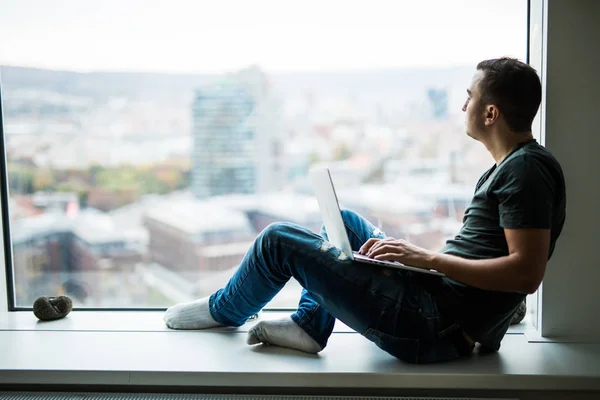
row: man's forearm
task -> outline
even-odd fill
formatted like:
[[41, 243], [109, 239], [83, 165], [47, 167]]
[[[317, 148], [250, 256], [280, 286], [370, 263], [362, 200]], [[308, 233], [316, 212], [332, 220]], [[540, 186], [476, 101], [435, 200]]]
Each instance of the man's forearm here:
[[525, 272], [521, 267], [521, 261], [514, 255], [510, 255], [493, 259], [477, 260], [466, 259], [451, 255], [439, 253], [432, 254], [430, 262], [430, 267], [439, 271], [451, 278], [458, 281], [481, 289], [508, 292], [532, 293], [537, 289], [537, 285], [531, 281]]

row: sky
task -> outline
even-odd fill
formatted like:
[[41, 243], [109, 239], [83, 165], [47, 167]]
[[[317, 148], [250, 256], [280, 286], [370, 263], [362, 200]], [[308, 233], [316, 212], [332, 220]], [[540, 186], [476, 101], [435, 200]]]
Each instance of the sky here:
[[255, 64], [270, 72], [301, 71], [338, 71], [383, 68], [473, 65], [485, 58], [509, 56], [525, 59], [527, 36], [526, 28], [527, 0], [301, 0], [36, 0], [0, 0], [0, 64], [86, 72], [95, 71], [125, 71], [178, 73], [227, 72]]

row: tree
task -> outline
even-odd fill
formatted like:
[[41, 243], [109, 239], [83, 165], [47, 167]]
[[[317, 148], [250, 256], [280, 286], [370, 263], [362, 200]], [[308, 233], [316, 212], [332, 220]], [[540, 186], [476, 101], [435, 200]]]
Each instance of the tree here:
[[55, 186], [55, 190], [59, 192], [69, 192], [76, 193], [78, 197], [79, 203], [82, 209], [87, 206], [87, 201], [89, 194], [89, 189], [86, 184], [79, 181], [73, 180], [69, 180], [71, 181], [61, 182]]
[[29, 194], [33, 193], [34, 168], [27, 166], [15, 164], [9, 164], [8, 167], [9, 183], [9, 187], [12, 192], [22, 194]]
[[338, 144], [337, 144], [334, 150], [333, 158], [337, 161], [344, 160], [348, 158], [352, 155], [352, 153], [349, 148], [345, 143], [340, 143]]
[[48, 169], [39, 169], [35, 170], [33, 180], [33, 187], [34, 191], [44, 191], [52, 189], [54, 182], [54, 178], [52, 170]]

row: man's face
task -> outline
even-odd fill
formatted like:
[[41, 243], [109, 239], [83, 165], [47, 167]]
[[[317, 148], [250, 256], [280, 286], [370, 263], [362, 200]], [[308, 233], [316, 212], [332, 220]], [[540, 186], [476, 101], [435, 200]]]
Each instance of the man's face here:
[[483, 77], [484, 71], [478, 70], [474, 75], [467, 91], [467, 98], [461, 110], [466, 113], [465, 117], [466, 133], [471, 137], [477, 140], [482, 134], [485, 128], [484, 119], [484, 106], [481, 102], [479, 87], [479, 82]]

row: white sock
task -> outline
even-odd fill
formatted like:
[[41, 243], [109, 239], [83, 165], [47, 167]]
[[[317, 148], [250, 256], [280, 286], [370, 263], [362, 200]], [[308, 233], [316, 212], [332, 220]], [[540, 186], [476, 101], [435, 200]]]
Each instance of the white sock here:
[[168, 327], [172, 329], [204, 329], [218, 326], [222, 326], [212, 318], [209, 308], [209, 297], [205, 297], [191, 302], [183, 303], [178, 304], [167, 309], [163, 319]]
[[289, 317], [283, 319], [270, 321], [261, 321], [249, 330], [247, 338], [247, 344], [251, 345], [260, 343], [271, 344], [278, 346], [299, 350], [304, 352], [316, 354], [322, 350], [321, 346], [298, 325]]

